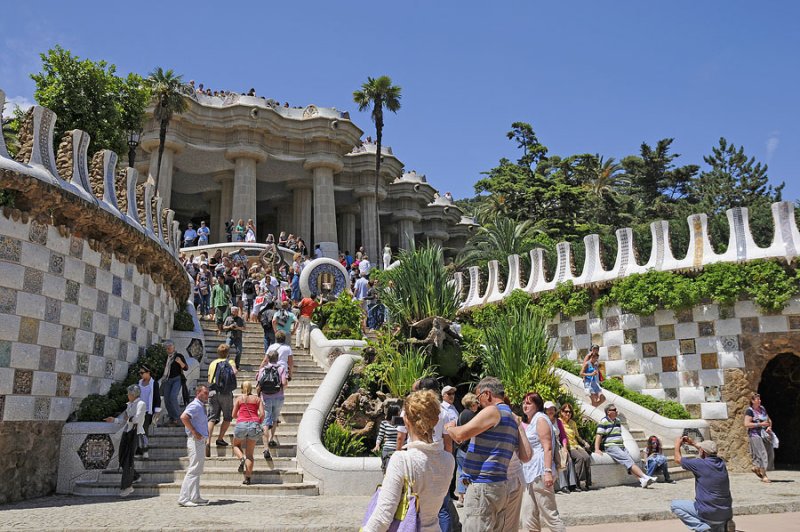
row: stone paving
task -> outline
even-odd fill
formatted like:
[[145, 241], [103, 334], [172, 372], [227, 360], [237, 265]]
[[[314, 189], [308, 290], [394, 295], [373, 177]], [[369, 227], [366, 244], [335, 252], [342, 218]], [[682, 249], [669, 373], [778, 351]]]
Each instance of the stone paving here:
[[[213, 500], [209, 506], [196, 508], [180, 508], [173, 496], [131, 498], [53, 496], [0, 507], [0, 530], [136, 530], [144, 532], [154, 530], [260, 530], [295, 531], [303, 530], [352, 531], [358, 528], [369, 498], [349, 496], [337, 497], [227, 497]], [[629, 523], [614, 526], [613, 530], [642, 530], [642, 525], [633, 521], [656, 521], [670, 518], [668, 507], [671, 498], [693, 498], [694, 481], [686, 479], [673, 485], [657, 484], [649, 489], [621, 486], [584, 493], [557, 496], [559, 508], [569, 526], [605, 523]], [[775, 514], [783, 512], [800, 512], [800, 472], [772, 472], [773, 484], [762, 484], [752, 475], [737, 474], [731, 476], [735, 514]], [[758, 520], [746, 519], [740, 522], [754, 524], [741, 530], [790, 530], [781, 526], [761, 527]], [[674, 520], [652, 530], [682, 530], [678, 522]], [[591, 528], [587, 530], [612, 530], [608, 528]]]

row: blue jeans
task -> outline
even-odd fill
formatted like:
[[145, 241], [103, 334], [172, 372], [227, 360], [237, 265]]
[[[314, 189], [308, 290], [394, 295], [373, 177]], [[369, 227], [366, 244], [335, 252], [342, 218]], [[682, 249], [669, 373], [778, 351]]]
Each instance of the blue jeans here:
[[242, 350], [242, 339], [236, 340], [229, 337], [226, 341], [226, 344], [234, 349], [236, 353], [235, 356], [235, 362], [237, 370], [239, 369]]
[[726, 522], [708, 522], [700, 518], [695, 508], [695, 502], [691, 500], [673, 500], [671, 503], [671, 511], [691, 530], [698, 532], [724, 532]]
[[200, 311], [201, 315], [206, 315], [210, 314], [210, 292], [204, 295], [201, 292], [200, 297]]
[[462, 495], [466, 493], [467, 486], [463, 482], [464, 478], [462, 469], [464, 461], [466, 457], [466, 452], [459, 448], [456, 454], [457, 473], [456, 480], [456, 493], [460, 494]]
[[451, 523], [451, 519], [448, 506], [449, 502], [449, 494], [446, 494], [439, 512], [438, 517], [441, 532], [450, 532]]
[[649, 476], [654, 476], [659, 472], [663, 474], [665, 482], [670, 482], [670, 476], [668, 470], [667, 461], [666, 457], [661, 454], [654, 454], [647, 458], [646, 465], [646, 474]]
[[169, 417], [173, 420], [178, 421], [181, 414], [179, 407], [178, 396], [181, 390], [181, 377], [177, 376], [166, 380], [164, 387], [164, 401]]

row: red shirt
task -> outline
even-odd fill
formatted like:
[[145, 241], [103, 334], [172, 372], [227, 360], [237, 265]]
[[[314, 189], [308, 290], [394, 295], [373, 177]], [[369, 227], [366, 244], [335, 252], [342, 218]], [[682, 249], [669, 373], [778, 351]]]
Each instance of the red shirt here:
[[306, 297], [301, 300], [300, 305], [300, 314], [302, 317], [306, 317], [310, 318], [315, 310], [320, 304], [312, 298]]

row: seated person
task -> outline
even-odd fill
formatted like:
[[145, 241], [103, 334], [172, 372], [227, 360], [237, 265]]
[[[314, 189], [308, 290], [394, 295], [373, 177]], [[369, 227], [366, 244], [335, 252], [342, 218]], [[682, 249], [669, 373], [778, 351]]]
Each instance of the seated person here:
[[595, 442], [595, 453], [602, 456], [601, 445], [605, 451], [615, 462], [625, 466], [629, 474], [632, 474], [639, 478], [639, 481], [642, 488], [646, 488], [655, 482], [655, 478], [645, 474], [638, 465], [636, 465], [629, 452], [625, 449], [623, 440], [621, 424], [618, 418], [618, 414], [616, 406], [612, 403], [605, 407], [606, 418], [605, 416], [597, 426]]
[[664, 475], [664, 483], [676, 483], [670, 479], [668, 468], [667, 459], [662, 453], [662, 446], [658, 437], [651, 435], [648, 439], [646, 451], [646, 471], [648, 476], [653, 476], [659, 472]]

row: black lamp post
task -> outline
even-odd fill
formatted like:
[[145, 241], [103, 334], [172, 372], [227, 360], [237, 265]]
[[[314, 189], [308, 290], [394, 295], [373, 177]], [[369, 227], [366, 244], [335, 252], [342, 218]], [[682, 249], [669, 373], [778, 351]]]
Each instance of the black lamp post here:
[[128, 142], [129, 150], [128, 155], [129, 163], [129, 167], [133, 168], [135, 161], [135, 153], [136, 149], [139, 145], [142, 132], [139, 130], [130, 130], [128, 133]]

